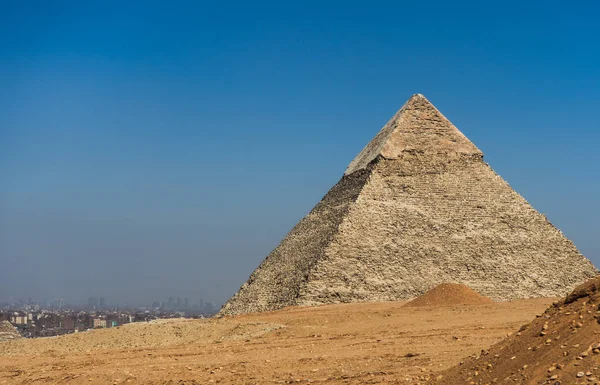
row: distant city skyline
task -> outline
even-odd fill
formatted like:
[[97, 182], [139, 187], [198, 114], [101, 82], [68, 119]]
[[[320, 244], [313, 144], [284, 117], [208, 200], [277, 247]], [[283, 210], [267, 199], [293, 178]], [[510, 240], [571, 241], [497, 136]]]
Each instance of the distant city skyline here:
[[116, 300], [112, 301], [103, 297], [99, 297], [77, 298], [66, 300], [64, 296], [54, 297], [40, 297], [42, 298], [30, 297], [9, 296], [5, 297], [0, 297], [0, 304], [7, 303], [12, 303], [25, 305], [30, 304], [50, 305], [55, 306], [57, 301], [62, 301], [62, 305], [86, 306], [100, 308], [104, 308], [120, 306], [152, 307], [154, 304], [167, 305], [172, 298], [174, 304], [183, 309], [187, 306], [198, 306], [202, 307], [208, 303], [214, 306], [218, 306], [223, 305], [214, 302], [209, 299], [198, 298], [194, 299], [169, 296], [163, 298], [159, 298], [149, 301], [135, 300], [128, 302]]

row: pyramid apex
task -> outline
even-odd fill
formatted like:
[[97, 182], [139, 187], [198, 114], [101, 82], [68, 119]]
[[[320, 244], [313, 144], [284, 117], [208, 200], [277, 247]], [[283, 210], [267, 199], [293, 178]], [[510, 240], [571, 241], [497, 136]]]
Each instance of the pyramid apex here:
[[405, 153], [441, 154], [462, 153], [483, 156], [482, 152], [447, 119], [425, 96], [417, 93], [411, 96], [406, 102], [349, 165], [345, 173], [347, 175], [364, 168], [372, 161], [380, 156], [387, 159], [401, 158]]
[[416, 93], [411, 96], [407, 102], [412, 100], [415, 99], [424, 99], [428, 101], [429, 102], [425, 95], [420, 93]]

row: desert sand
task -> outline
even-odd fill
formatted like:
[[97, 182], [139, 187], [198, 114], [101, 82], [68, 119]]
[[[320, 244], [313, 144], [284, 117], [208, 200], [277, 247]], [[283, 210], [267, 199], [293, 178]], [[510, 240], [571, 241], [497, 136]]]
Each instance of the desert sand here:
[[294, 307], [272, 312], [203, 320], [165, 320], [148, 323], [131, 324], [111, 329], [97, 330], [65, 336], [31, 340], [14, 340], [0, 344], [0, 384], [283, 384], [287, 383], [368, 384], [411, 384], [432, 382], [441, 372], [503, 339], [542, 313], [555, 299], [530, 299], [470, 305], [428, 306], [408, 307], [405, 302], [388, 302], [330, 305], [314, 307]]

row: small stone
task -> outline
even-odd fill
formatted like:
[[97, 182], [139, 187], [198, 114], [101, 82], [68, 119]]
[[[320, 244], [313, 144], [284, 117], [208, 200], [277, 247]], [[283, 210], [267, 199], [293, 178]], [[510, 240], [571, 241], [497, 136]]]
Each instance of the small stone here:
[[550, 380], [554, 380], [558, 379], [558, 375], [554, 374], [556, 375], [552, 375], [551, 377], [549, 377]]
[[589, 371], [585, 373], [588, 377], [593, 375], [594, 374], [590, 371]]
[[590, 354], [586, 351], [582, 352], [579, 354], [579, 356], [584, 357], [586, 357]]
[[577, 378], [580, 378], [584, 376], [586, 374], [583, 372], [578, 372], [576, 375]]
[[553, 366], [549, 368], [548, 371], [549, 373], [557, 369], [556, 368], [556, 367]]

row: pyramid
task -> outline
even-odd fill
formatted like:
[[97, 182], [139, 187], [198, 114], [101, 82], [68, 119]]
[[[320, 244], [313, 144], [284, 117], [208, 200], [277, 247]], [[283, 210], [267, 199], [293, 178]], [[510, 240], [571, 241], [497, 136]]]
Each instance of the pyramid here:
[[10, 322], [6, 321], [0, 321], [0, 342], [8, 341], [22, 338], [22, 337], [18, 331]]
[[414, 298], [444, 281], [465, 284], [482, 295], [496, 300], [562, 296], [578, 284], [597, 274], [597, 270], [560, 231], [513, 189], [483, 161], [483, 153], [429, 102], [422, 94], [413, 95], [350, 164], [341, 179], [323, 198], [288, 234], [251, 275], [249, 279], [223, 307], [220, 314], [225, 315], [274, 310], [293, 305], [311, 305], [347, 302], [403, 300]]

